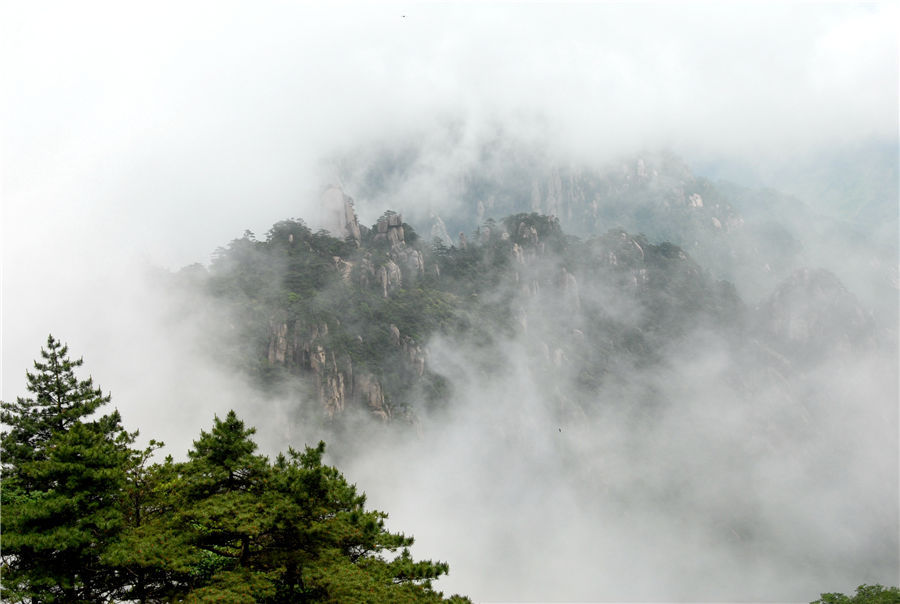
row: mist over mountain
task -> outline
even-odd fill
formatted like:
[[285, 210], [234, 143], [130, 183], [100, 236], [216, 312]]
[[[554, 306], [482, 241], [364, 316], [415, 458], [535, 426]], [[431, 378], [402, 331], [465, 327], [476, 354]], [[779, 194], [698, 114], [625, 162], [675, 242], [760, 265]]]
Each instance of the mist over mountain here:
[[[670, 153], [571, 173], [540, 163], [485, 161], [448, 188], [459, 196], [456, 206], [416, 198], [412, 211], [423, 219], [418, 229], [390, 209], [367, 227], [355, 210], [392, 196], [400, 200], [417, 179], [415, 163], [398, 166], [396, 156], [381, 157], [343, 182], [368, 182], [368, 200], [356, 203], [341, 187], [330, 186], [321, 194], [320, 221], [331, 230], [313, 231], [299, 218], [276, 223], [262, 240], [248, 233], [218, 251], [209, 269], [190, 267], [177, 274], [203, 302], [195, 320], [224, 316], [207, 325], [217, 361], [242, 373], [279, 405], [278, 423], [327, 437], [338, 460], [387, 487], [378, 502], [416, 518], [425, 491], [428, 511], [460, 523], [484, 516], [474, 555], [468, 542], [455, 552], [440, 529], [433, 538], [470, 573], [511, 551], [520, 553], [514, 564], [497, 567], [474, 590], [485, 599], [538, 597], [640, 599], [800, 598], [823, 575], [891, 583], [897, 568], [896, 457], [897, 344], [896, 315], [877, 315], [827, 267], [801, 265], [817, 253], [790, 222], [749, 225], [728, 197], [735, 189], [743, 199], [779, 193], [717, 186], [698, 177]], [[591, 558], [616, 571], [556, 582], [539, 573], [546, 558], [523, 556], [534, 539], [562, 570]], [[749, 291], [769, 290], [757, 299], [741, 297], [741, 278], [755, 279]], [[692, 252], [663, 238], [668, 233], [690, 243]], [[474, 229], [450, 238], [449, 228], [474, 224]], [[566, 233], [561, 217], [576, 226], [581, 237]], [[852, 505], [842, 500], [848, 489], [860, 496]], [[897, 293], [885, 282], [873, 291]], [[707, 579], [714, 559], [716, 579]]]
[[[477, 228], [485, 218], [520, 212], [536, 212], [557, 217], [566, 231], [582, 237], [617, 227], [681, 246], [718, 278], [730, 280], [751, 302], [757, 302], [792, 271], [823, 262], [866, 297], [866, 303], [889, 318], [895, 309], [891, 299], [897, 283], [897, 233], [896, 188], [900, 159], [896, 146], [874, 145], [852, 159], [831, 154], [815, 161], [798, 157], [792, 163], [798, 181], [820, 183], [820, 189], [793, 185], [783, 173], [777, 180], [810, 196], [802, 198], [774, 189], [727, 160], [703, 167], [710, 174], [744, 176], [739, 182], [758, 182], [756, 187], [702, 177], [675, 153], [655, 151], [598, 160], [573, 159], [545, 144], [539, 145], [499, 130], [485, 140], [465, 140], [453, 125], [436, 133], [355, 150], [334, 160], [339, 180], [356, 192], [362, 209], [400, 204], [417, 213], [411, 217], [445, 238]], [[831, 175], [830, 180], [802, 175], [812, 169], [801, 162], [809, 162]]]
[[851, 591], [861, 583], [900, 584], [898, 433], [898, 8], [896, 3], [757, 3], [393, 4], [244, 4], [227, 2], [132, 6], [109, 2], [0, 5], [2, 200], [2, 400], [25, 394], [25, 370], [50, 332], [77, 350], [128, 426], [167, 443], [164, 453], [182, 456], [211, 417], [234, 409], [256, 432], [261, 454], [327, 441], [327, 454], [375, 507], [389, 512], [388, 528], [416, 535], [415, 556], [449, 561], [453, 571], [435, 587], [483, 601], [809, 601], [822, 591]]

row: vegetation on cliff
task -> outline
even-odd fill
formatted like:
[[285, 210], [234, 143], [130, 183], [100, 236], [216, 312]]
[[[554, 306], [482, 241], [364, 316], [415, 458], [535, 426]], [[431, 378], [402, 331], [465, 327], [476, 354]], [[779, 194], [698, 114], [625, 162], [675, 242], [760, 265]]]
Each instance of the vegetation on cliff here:
[[585, 401], [596, 391], [613, 362], [653, 363], [658, 350], [699, 325], [737, 334], [743, 327], [744, 308], [732, 285], [714, 280], [679, 247], [668, 243], [655, 244], [619, 229], [584, 240], [565, 234], [555, 218], [532, 213], [514, 214], [498, 222], [489, 218], [479, 229], [450, 247], [438, 239], [427, 242], [395, 212], [387, 212], [370, 228], [362, 227], [359, 241], [349, 235], [343, 241], [324, 231], [313, 232], [301, 219], [278, 222], [261, 242], [249, 232], [218, 251], [208, 272], [193, 282], [230, 311], [240, 349], [230, 359], [268, 388], [276, 388], [296, 378], [318, 398], [320, 416], [329, 421], [354, 408], [383, 419], [415, 422], [418, 412], [446, 405], [450, 385], [429, 367], [427, 343], [436, 336], [478, 343], [487, 350], [504, 339], [526, 332], [540, 329], [534, 321], [549, 314], [558, 319], [553, 329], [541, 334], [541, 346], [562, 351], [580, 376]]

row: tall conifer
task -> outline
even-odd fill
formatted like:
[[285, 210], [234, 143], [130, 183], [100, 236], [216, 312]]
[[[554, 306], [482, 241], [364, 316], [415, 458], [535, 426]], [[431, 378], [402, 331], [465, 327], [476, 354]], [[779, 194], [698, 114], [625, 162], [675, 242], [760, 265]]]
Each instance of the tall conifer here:
[[68, 347], [50, 336], [33, 373], [26, 371], [28, 391], [34, 396], [2, 404], [2, 422], [9, 430], [3, 432], [0, 447], [2, 454], [2, 548], [4, 597], [12, 601], [53, 602], [91, 602], [109, 600], [119, 590], [118, 572], [101, 563], [102, 552], [122, 528], [121, 497], [125, 484], [125, 465], [134, 436], [123, 431], [118, 411], [90, 420], [92, 414], [111, 399], [94, 386], [91, 378], [79, 381], [74, 372], [84, 361], [68, 359]]
[[68, 347], [50, 335], [45, 348], [41, 350], [42, 361], [34, 361], [34, 372], [26, 371], [27, 387], [32, 397], [18, 397], [15, 402], [0, 402], [0, 422], [10, 429], [2, 433], [2, 443], [0, 451], [5, 476], [18, 475], [23, 463], [47, 458], [47, 446], [53, 435], [65, 432], [72, 424], [92, 414], [102, 406], [110, 402], [110, 396], [103, 394], [100, 388], [95, 388], [91, 377], [80, 381], [75, 375], [75, 369], [83, 365], [83, 359], [72, 360], [68, 358]]

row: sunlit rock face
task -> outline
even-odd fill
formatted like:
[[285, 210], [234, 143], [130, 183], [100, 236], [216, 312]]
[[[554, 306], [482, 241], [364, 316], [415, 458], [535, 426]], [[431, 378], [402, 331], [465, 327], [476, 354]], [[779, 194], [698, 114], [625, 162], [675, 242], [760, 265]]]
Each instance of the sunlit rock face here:
[[872, 316], [846, 288], [834, 274], [824, 269], [799, 269], [783, 282], [757, 309], [757, 323], [759, 330], [769, 338], [772, 345], [801, 364], [862, 351], [876, 344], [877, 334]]

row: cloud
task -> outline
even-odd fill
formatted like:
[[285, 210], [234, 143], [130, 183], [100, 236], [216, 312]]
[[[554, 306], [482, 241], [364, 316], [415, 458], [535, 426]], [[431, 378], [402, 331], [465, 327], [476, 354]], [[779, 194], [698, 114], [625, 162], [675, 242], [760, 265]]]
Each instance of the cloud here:
[[[631, 368], [598, 392], [592, 408], [574, 422], [559, 418], [546, 396], [554, 388], [572, 396], [573, 382], [563, 375], [536, 373], [527, 335], [499, 341], [492, 351], [502, 369], [488, 374], [483, 370], [486, 353], [457, 340], [431, 342], [431, 368], [444, 374], [456, 388], [451, 413], [433, 424], [424, 438], [388, 447], [372, 447], [346, 465], [347, 476], [367, 487], [370, 504], [391, 513], [391, 525], [416, 535], [418, 554], [450, 560], [452, 572], [438, 588], [467, 593], [483, 601], [799, 601], [829, 590], [850, 591], [859, 582], [895, 582], [896, 462], [890, 456], [896, 422], [896, 373], [870, 358], [835, 365], [793, 382], [785, 392], [781, 385], [754, 381], [755, 394], [744, 392], [734, 376], [758, 378], [761, 367], [747, 366], [719, 338], [702, 334], [682, 344], [686, 354], [670, 357], [650, 371]], [[662, 396], [651, 413], [635, 418], [636, 398], [650, 391]], [[818, 395], [803, 400], [790, 392], [811, 387]], [[817, 400], [818, 407], [804, 410], [804, 400]], [[860, 401], [852, 410], [845, 406], [849, 400]]]
[[[111, 390], [127, 424], [169, 442], [177, 454], [209, 423], [209, 415], [234, 407], [259, 409], [260, 397], [204, 359], [193, 326], [173, 326], [165, 308], [172, 301], [144, 277], [147, 264], [172, 268], [209, 260], [212, 251], [248, 229], [261, 233], [279, 219], [312, 215], [323, 180], [332, 177], [322, 158], [397, 141], [424, 140], [426, 171], [404, 184], [399, 202], [410, 207], [435, 199], [451, 204], [454, 171], [476, 157], [477, 145], [499, 129], [546, 149], [548, 153], [590, 163], [639, 149], [667, 146], [687, 156], [789, 164], [797, 155], [832, 146], [897, 140], [897, 3], [535, 3], [270, 3], [221, 2], [126, 4], [111, 2], [5, 2], [0, 10], [2, 234], [2, 399], [24, 394], [24, 374], [49, 331], [69, 344], [103, 388]], [[454, 576], [489, 597], [509, 598], [508, 585], [530, 586], [549, 597], [572, 585], [572, 597], [589, 597], [614, 576], [632, 580], [636, 599], [655, 597], [655, 586], [678, 587], [717, 550], [687, 499], [685, 525], [663, 515], [604, 508], [602, 529], [562, 521], [585, 518], [585, 499], [556, 455], [560, 431], [541, 432], [544, 412], [522, 381], [529, 375], [522, 359], [512, 358], [507, 376], [488, 384], [471, 377], [472, 366], [458, 360], [459, 383], [473, 382], [472, 401], [497, 400], [499, 406], [479, 408], [436, 439], [435, 469], [416, 465], [404, 476], [358, 461], [359, 474], [380, 481], [371, 498], [392, 513], [399, 528], [417, 534], [425, 549], [454, 563]], [[818, 519], [804, 525], [801, 504], [821, 491], [800, 492], [790, 482], [803, 467], [765, 483], [787, 510], [766, 527], [781, 528], [784, 518], [796, 516], [799, 536], [819, 535]], [[749, 410], [725, 418], [708, 417], [707, 396], [682, 383], [684, 400], [699, 393], [697, 437], [710, 437], [721, 454], [726, 436], [737, 440]], [[625, 460], [604, 450], [637, 436], [612, 432], [599, 420], [586, 426], [604, 436], [606, 445], [586, 449], [613, 478], [612, 487], [632, 484]], [[735, 557], [720, 581], [722, 589], [745, 576], [752, 587], [783, 576], [770, 564]], [[638, 438], [636, 468], [652, 471], [648, 458], [696, 459], [685, 435], [666, 446]], [[528, 443], [497, 440], [497, 425], [511, 414], [516, 392], [532, 414], [517, 416]], [[593, 556], [608, 572], [584, 583], [569, 581], [566, 573], [577, 561]], [[739, 489], [718, 460], [697, 475], [722, 478], [731, 495]], [[639, 591], [649, 569], [669, 566], [671, 574]], [[512, 566], [518, 570], [506, 584], [471, 578], [504, 573]], [[561, 514], [542, 526], [533, 521], [551, 504]], [[259, 433], [272, 443], [287, 437], [273, 424]], [[470, 542], [453, 541], [460, 522], [473, 529]], [[381, 451], [387, 462], [403, 468], [403, 453]], [[631, 559], [605, 544], [629, 542]], [[466, 468], [486, 466], [496, 471], [469, 478]], [[365, 223], [387, 208], [363, 207]], [[854, 460], [881, 458], [865, 447]], [[826, 487], [827, 505], [844, 504]], [[534, 501], [535, 473], [545, 483]], [[429, 502], [411, 498], [409, 484]], [[671, 556], [682, 543], [688, 556]], [[435, 516], [454, 522], [427, 524]], [[765, 469], [779, 465], [767, 455]]]

